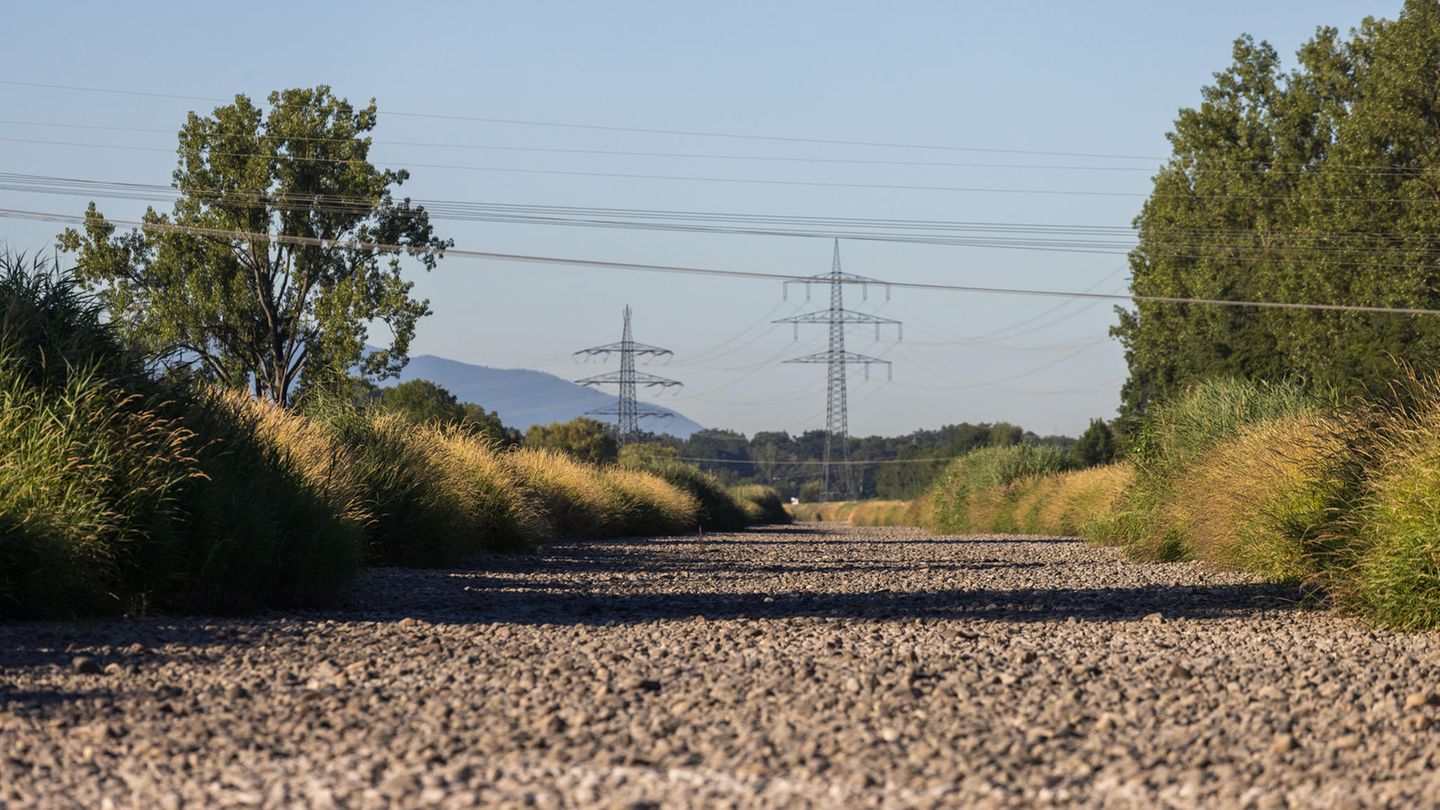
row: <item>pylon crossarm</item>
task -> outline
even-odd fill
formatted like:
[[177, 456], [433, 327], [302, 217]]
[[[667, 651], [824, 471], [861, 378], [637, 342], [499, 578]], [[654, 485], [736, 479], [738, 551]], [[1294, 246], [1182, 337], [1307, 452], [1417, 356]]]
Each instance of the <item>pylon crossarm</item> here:
[[573, 353], [575, 355], [605, 355], [629, 351], [632, 355], [639, 355], [658, 356], [673, 355], [673, 351], [663, 348], [644, 344], [634, 343], [628, 349], [623, 343], [614, 343], [580, 350]]
[[864, 324], [900, 325], [901, 321], [846, 309], [842, 309], [837, 312], [832, 312], [828, 310], [802, 314], [772, 321], [774, 323], [811, 324], [822, 323], [826, 324], [836, 322], [851, 324], [857, 323]]
[[890, 365], [891, 361], [847, 351], [841, 352], [823, 352], [785, 360], [784, 363], [802, 363], [825, 364], [833, 363], [854, 364], [863, 364], [867, 365], [876, 364]]
[[[663, 411], [646, 409], [640, 408], [633, 414], [638, 418], [672, 418], [675, 414]], [[616, 416], [625, 412], [615, 406], [609, 407], [595, 409], [585, 412], [586, 415], [607, 416]]]

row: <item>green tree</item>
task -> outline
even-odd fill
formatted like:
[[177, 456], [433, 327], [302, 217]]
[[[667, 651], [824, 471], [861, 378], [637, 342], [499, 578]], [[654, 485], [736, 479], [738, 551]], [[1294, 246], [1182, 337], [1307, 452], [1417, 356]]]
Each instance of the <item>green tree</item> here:
[[[1440, 5], [1430, 0], [1407, 0], [1397, 20], [1366, 19], [1344, 39], [1334, 28], [1323, 28], [1298, 51], [1298, 68], [1286, 74], [1271, 46], [1243, 37], [1234, 43], [1233, 62], [1202, 90], [1200, 106], [1181, 110], [1170, 136], [1172, 156], [1155, 176], [1153, 192], [1136, 220], [1140, 243], [1130, 256], [1133, 293], [1144, 295], [1440, 309], [1440, 257], [1433, 244], [1440, 220], [1435, 191], [1440, 184]], [[1125, 348], [1130, 374], [1122, 392], [1121, 425], [1128, 433], [1153, 403], [1213, 377], [1258, 380], [1300, 378], [1317, 387], [1352, 395], [1383, 387], [1395, 376], [1393, 357], [1424, 365], [1440, 355], [1440, 319], [1353, 312], [1256, 309], [1142, 302], [1122, 311], [1115, 331]]]
[[459, 404], [463, 412], [459, 425], [472, 433], [484, 436], [504, 446], [511, 447], [521, 445], [523, 435], [516, 429], [504, 425], [497, 411], [490, 411], [473, 403], [464, 402]]
[[503, 445], [512, 446], [518, 444], [521, 439], [519, 432], [503, 425], [498, 414], [471, 403], [460, 403], [454, 394], [441, 386], [428, 380], [416, 379], [374, 392], [371, 397], [378, 406], [402, 413], [415, 422], [457, 426], [475, 435], [487, 437]]
[[1085, 431], [1070, 449], [1071, 458], [1074, 463], [1082, 467], [1096, 466], [1114, 461], [1119, 451], [1119, 446], [1113, 430], [1103, 419], [1093, 419]]
[[545, 425], [532, 425], [525, 434], [524, 441], [526, 446], [560, 451], [580, 460], [595, 463], [613, 463], [618, 460], [619, 448], [612, 431], [599, 421], [585, 417], [578, 417], [570, 421]]
[[619, 448], [618, 459], [622, 465], [643, 469], [658, 464], [670, 462], [680, 462], [680, 453], [677, 448], [658, 442], [635, 442]]
[[[256, 395], [289, 406], [300, 390], [340, 382], [356, 370], [368, 380], [394, 376], [404, 365], [417, 320], [429, 313], [428, 302], [410, 297], [412, 285], [401, 276], [401, 257], [408, 254], [429, 271], [452, 242], [435, 237], [425, 208], [393, 199], [393, 189], [409, 178], [405, 170], [379, 170], [367, 159], [377, 113], [374, 101], [359, 109], [322, 86], [271, 93], [266, 111], [242, 95], [204, 117], [191, 113], [179, 133], [179, 163], [171, 179], [180, 196], [169, 216], [147, 209], [141, 228], [120, 235], [91, 202], [83, 230], [69, 229], [58, 238], [63, 249], [77, 254], [76, 276], [98, 293], [119, 329], [156, 359], [194, 363], [207, 377], [236, 388], [251, 387]], [[365, 353], [368, 323], [379, 321], [389, 328], [389, 346]]]

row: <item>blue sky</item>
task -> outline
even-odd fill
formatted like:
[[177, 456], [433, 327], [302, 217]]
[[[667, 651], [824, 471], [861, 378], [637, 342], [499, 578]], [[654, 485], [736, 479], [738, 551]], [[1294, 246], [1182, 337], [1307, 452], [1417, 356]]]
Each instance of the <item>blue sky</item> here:
[[[355, 101], [377, 98], [382, 115], [375, 139], [452, 144], [978, 163], [982, 167], [920, 167], [531, 153], [376, 144], [372, 158], [392, 165], [434, 164], [886, 185], [932, 185], [1008, 189], [987, 193], [537, 175], [415, 167], [403, 193], [427, 199], [789, 215], [1127, 226], [1142, 202], [1174, 116], [1229, 59], [1231, 41], [1242, 32], [1272, 42], [1287, 61], [1319, 24], [1348, 29], [1367, 15], [1393, 17], [1400, 2], [1214, 0], [1206, 3], [1145, 2], [433, 3], [132, 3], [11, 3], [3, 12], [10, 35], [0, 55], [0, 78], [211, 97], [325, 83]], [[821, 329], [770, 328], [769, 320], [806, 311], [802, 297], [783, 302], [779, 283], [450, 260], [416, 284], [436, 313], [423, 323], [413, 350], [491, 366], [537, 368], [575, 379], [595, 371], [570, 359], [572, 350], [618, 338], [622, 306], [634, 305], [636, 338], [676, 351], [661, 373], [688, 383], [678, 395], [655, 399], [709, 426], [795, 432], [824, 425], [824, 368], [778, 362], [824, 348]], [[1079, 432], [1090, 417], [1113, 415], [1125, 369], [1120, 348], [1104, 335], [1114, 320], [1110, 304], [898, 290], [849, 304], [906, 322], [905, 340], [873, 342], [874, 331], [854, 330], [849, 347], [894, 361], [893, 378], [851, 376], [851, 433], [896, 433], [953, 422], [1009, 420], [1040, 432]], [[175, 129], [198, 102], [0, 85], [0, 120], [0, 153], [0, 171], [167, 184], [174, 154], [107, 148], [114, 145], [172, 149], [174, 135], [37, 127], [36, 122]], [[831, 244], [817, 239], [590, 229], [436, 221], [458, 247], [485, 251], [805, 274], [829, 270]], [[851, 241], [841, 246], [846, 271], [898, 281], [1122, 292], [1127, 279], [1124, 256]], [[1007, 149], [1154, 156], [1140, 161], [747, 141], [383, 116], [389, 110], [615, 126]], [[0, 191], [0, 208], [79, 213], [86, 199]], [[0, 232], [13, 250], [44, 248], [57, 227], [7, 219]], [[103, 211], [116, 218], [135, 217], [143, 204], [99, 199]]]

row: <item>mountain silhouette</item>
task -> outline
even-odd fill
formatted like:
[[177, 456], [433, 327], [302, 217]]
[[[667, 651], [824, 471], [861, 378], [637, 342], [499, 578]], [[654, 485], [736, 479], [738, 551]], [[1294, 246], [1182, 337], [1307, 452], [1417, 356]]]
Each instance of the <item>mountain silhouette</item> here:
[[[523, 431], [532, 425], [568, 421], [590, 410], [612, 405], [618, 400], [615, 395], [577, 384], [549, 373], [525, 369], [503, 369], [471, 364], [431, 355], [412, 356], [397, 381], [425, 379], [442, 386], [463, 402], [469, 402], [498, 412], [503, 424]], [[674, 415], [669, 418], [650, 418], [641, 420], [641, 429], [686, 438], [703, 426], [670, 409], [652, 405], [656, 408]], [[613, 417], [594, 417], [606, 422]]]

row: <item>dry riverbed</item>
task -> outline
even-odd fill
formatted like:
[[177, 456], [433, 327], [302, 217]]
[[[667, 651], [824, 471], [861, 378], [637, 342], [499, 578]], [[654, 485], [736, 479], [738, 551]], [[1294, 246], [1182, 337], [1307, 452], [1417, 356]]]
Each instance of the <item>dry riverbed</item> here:
[[0, 807], [340, 806], [864, 807], [1091, 805], [1113, 807], [1435, 806], [1440, 798], [1440, 636], [1389, 633], [1297, 605], [1297, 592], [1191, 564], [1133, 564], [1077, 542], [1023, 537], [935, 538], [915, 530], [793, 527], [713, 537], [560, 544], [541, 556], [492, 558], [473, 571], [368, 571], [341, 609], [244, 617], [0, 625]]

